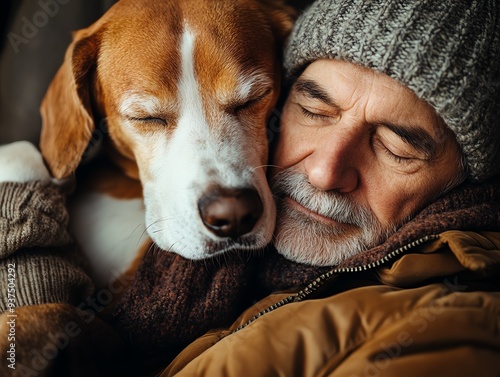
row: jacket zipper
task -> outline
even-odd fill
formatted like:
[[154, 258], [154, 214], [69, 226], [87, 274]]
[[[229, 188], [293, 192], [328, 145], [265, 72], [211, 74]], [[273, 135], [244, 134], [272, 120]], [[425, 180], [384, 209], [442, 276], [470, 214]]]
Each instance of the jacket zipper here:
[[245, 323], [229, 333], [232, 334], [243, 329], [260, 317], [285, 305], [294, 302], [299, 302], [304, 300], [319, 288], [325, 284], [332, 276], [342, 273], [361, 272], [374, 268], [386, 263], [391, 259], [399, 255], [407, 252], [413, 248], [428, 242], [433, 241], [440, 237], [437, 235], [428, 235], [396, 249], [377, 261], [365, 265], [348, 268], [335, 268], [321, 275], [309, 284], [303, 289], [297, 293], [290, 295], [265, 309], [260, 312], [250, 319]]

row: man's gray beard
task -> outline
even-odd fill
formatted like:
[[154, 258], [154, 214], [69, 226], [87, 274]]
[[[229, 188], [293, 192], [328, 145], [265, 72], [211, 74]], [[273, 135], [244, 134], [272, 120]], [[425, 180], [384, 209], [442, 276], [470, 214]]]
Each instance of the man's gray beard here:
[[[356, 204], [346, 195], [330, 191], [319, 190], [309, 183], [305, 174], [288, 169], [277, 174], [271, 181], [271, 187], [277, 201], [277, 223], [274, 235], [274, 245], [278, 252], [288, 259], [301, 263], [319, 266], [335, 266], [348, 258], [383, 242], [391, 234], [395, 232], [396, 226], [392, 224], [388, 226], [383, 227], [370, 209], [362, 207]], [[288, 196], [305, 207], [321, 215], [336, 221], [339, 225], [321, 223], [305, 213], [297, 211], [289, 206], [282, 200]]]

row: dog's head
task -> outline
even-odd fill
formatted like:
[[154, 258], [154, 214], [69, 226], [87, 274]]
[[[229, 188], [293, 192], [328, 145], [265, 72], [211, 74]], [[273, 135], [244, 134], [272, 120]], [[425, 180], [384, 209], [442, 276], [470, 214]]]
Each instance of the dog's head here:
[[293, 12], [279, 2], [262, 0], [165, 0], [161, 1], [121, 0], [93, 25], [75, 33], [73, 42], [67, 50], [65, 60], [46, 93], [41, 109], [43, 120], [41, 151], [52, 173], [57, 178], [64, 178], [75, 171], [92, 137], [97, 119], [106, 119], [112, 157], [128, 176], [140, 179], [143, 186], [146, 209], [146, 226], [151, 237], [161, 248], [174, 251], [188, 258], [200, 259], [232, 249], [261, 248], [270, 241], [275, 219], [274, 203], [265, 176], [268, 149], [266, 137], [266, 123], [277, 100], [279, 89], [281, 46], [292, 26]]

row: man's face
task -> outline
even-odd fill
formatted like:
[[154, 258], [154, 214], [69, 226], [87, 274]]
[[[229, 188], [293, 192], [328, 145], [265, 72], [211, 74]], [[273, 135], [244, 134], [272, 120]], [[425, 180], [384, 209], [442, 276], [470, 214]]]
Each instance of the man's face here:
[[445, 190], [460, 174], [460, 156], [458, 146], [451, 131], [446, 127], [430, 105], [420, 99], [410, 90], [389, 77], [347, 62], [332, 60], [319, 60], [309, 65], [294, 84], [284, 105], [279, 138], [274, 150], [271, 173], [273, 189], [278, 201], [278, 212], [275, 245], [278, 251], [290, 260], [315, 265], [336, 265], [348, 257], [381, 243], [401, 225]]

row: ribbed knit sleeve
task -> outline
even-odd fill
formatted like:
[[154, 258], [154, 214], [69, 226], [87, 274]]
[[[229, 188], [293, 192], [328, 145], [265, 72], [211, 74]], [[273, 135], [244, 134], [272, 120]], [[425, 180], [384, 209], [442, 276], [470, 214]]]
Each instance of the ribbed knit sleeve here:
[[77, 305], [92, 293], [94, 287], [84, 268], [84, 262], [68, 231], [68, 215], [65, 205], [65, 198], [56, 186], [38, 181], [27, 183], [0, 183], [0, 313], [7, 309], [8, 293], [15, 287], [15, 303], [15, 307], [57, 302]]

